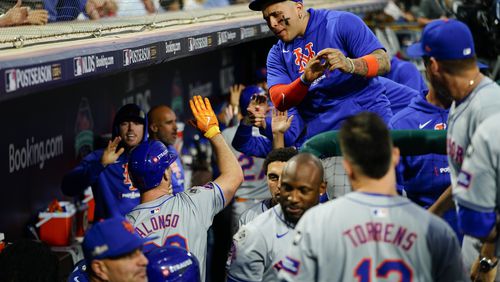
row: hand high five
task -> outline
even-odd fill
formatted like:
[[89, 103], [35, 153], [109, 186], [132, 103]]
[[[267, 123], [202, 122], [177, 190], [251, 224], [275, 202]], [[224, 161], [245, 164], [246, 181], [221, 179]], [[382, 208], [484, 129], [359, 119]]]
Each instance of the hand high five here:
[[190, 107], [194, 116], [196, 120], [196, 126], [199, 130], [203, 132], [205, 137], [210, 138], [220, 133], [219, 124], [215, 114], [211, 106], [209, 99], [205, 97], [203, 101], [202, 96], [195, 96], [189, 101]]

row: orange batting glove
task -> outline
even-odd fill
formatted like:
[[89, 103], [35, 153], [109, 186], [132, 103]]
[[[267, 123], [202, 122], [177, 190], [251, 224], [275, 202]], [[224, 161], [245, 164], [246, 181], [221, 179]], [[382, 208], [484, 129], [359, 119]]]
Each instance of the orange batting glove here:
[[196, 120], [196, 126], [199, 130], [203, 132], [205, 137], [209, 139], [220, 133], [219, 124], [215, 114], [211, 106], [209, 99], [205, 97], [204, 100], [199, 96], [194, 96], [189, 102], [193, 114]]

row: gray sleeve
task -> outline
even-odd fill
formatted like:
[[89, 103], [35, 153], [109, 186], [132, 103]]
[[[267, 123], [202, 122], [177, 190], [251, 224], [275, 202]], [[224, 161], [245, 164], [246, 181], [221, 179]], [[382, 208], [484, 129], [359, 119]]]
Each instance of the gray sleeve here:
[[203, 223], [207, 229], [212, 225], [213, 220], [214, 216], [224, 208], [225, 200], [223, 192], [221, 188], [214, 182], [210, 182], [203, 186], [194, 187], [184, 192], [189, 196], [197, 213], [197, 215]]
[[317, 275], [317, 261], [314, 248], [314, 240], [313, 236], [316, 234], [314, 226], [315, 226], [314, 216], [312, 215], [312, 211], [309, 211], [304, 214], [296, 227], [292, 243], [287, 252], [285, 257], [282, 259], [283, 265], [278, 274], [279, 281], [316, 281]]
[[261, 233], [252, 226], [242, 226], [233, 237], [232, 245], [228, 260], [227, 272], [228, 276], [228, 280], [235, 281], [261, 281], [264, 273], [267, 259], [267, 248], [266, 243]]
[[428, 248], [431, 254], [432, 276], [434, 281], [441, 281], [445, 282], [450, 281], [469, 281], [462, 259], [461, 250], [456, 236], [450, 227], [442, 220], [433, 215], [430, 221], [426, 239]]
[[500, 183], [498, 170], [499, 166], [500, 146], [499, 142], [500, 134], [497, 133], [497, 129], [493, 120], [488, 120], [478, 127], [466, 152], [461, 171], [457, 180], [457, 185], [454, 189], [453, 194], [456, 200], [459, 204], [471, 209], [481, 212], [491, 212], [495, 208], [497, 200], [497, 188]]

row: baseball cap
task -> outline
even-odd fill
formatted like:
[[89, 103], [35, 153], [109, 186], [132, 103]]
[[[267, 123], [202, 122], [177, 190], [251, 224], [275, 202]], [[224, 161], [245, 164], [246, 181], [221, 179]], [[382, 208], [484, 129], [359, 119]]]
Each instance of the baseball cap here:
[[440, 60], [451, 60], [471, 58], [475, 56], [475, 51], [473, 38], [470, 30], [466, 24], [454, 19], [445, 19], [443, 20], [436, 20], [426, 25], [422, 34], [421, 41], [408, 47], [407, 54], [410, 57], [417, 57], [428, 56]]
[[149, 239], [142, 239], [135, 232], [131, 223], [124, 218], [114, 217], [97, 223], [92, 226], [85, 235], [82, 247], [85, 259], [88, 265], [95, 259], [113, 258], [130, 253], [135, 250], [142, 247]]
[[[249, 7], [252, 10], [257, 11], [261, 11], [267, 7], [268, 6], [275, 3], [287, 1], [285, 0], [254, 0], [250, 2]], [[299, 3], [303, 3], [303, 1], [301, 0], [289, 0], [291, 1]]]
[[118, 124], [125, 121], [134, 121], [139, 122], [143, 124], [145, 124], [145, 117], [146, 117], [145, 113], [138, 105], [134, 104], [127, 104], [123, 106], [119, 109], [119, 110], [115, 116], [115, 123]]
[[151, 140], [150, 141], [142, 143], [133, 149], [130, 155], [128, 166], [128, 171], [133, 184], [141, 192], [145, 192], [156, 187], [161, 183], [165, 170], [176, 160], [177, 156], [174, 152], [170, 151], [161, 141]]
[[241, 93], [239, 103], [242, 114], [245, 115], [247, 114], [247, 109], [254, 94], [265, 94], [266, 92], [264, 89], [256, 85], [251, 85], [244, 88]]

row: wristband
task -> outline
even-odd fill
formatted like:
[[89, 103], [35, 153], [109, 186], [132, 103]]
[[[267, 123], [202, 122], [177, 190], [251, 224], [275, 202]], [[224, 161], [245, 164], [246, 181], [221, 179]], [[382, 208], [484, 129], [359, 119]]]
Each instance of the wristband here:
[[375, 55], [370, 54], [370, 55], [363, 56], [362, 59], [366, 62], [367, 68], [367, 72], [366, 77], [373, 77], [377, 76], [378, 72], [379, 66], [377, 59], [375, 56]]
[[353, 60], [351, 58], [347, 57], [345, 58], [349, 61], [351, 68], [349, 71], [350, 74], [353, 74], [355, 70], [355, 66]]
[[213, 137], [218, 134], [220, 134], [220, 130], [218, 126], [213, 126], [209, 128], [204, 134], [205, 137], [209, 139]]

